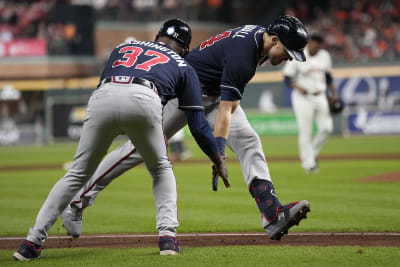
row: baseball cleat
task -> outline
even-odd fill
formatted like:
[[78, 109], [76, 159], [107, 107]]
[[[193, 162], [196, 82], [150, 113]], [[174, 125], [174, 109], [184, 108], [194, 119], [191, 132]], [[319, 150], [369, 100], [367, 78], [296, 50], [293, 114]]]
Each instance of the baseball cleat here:
[[160, 255], [176, 255], [180, 252], [180, 248], [179, 248], [177, 239], [175, 237], [169, 236], [163, 236], [161, 237], [160, 237], [158, 245], [159, 245], [160, 251]]
[[17, 261], [28, 261], [32, 259], [40, 258], [42, 247], [27, 240], [25, 240], [20, 246], [17, 251], [13, 254], [13, 258]]
[[67, 231], [68, 235], [70, 235], [75, 238], [77, 238], [81, 235], [82, 231], [82, 223], [83, 209], [74, 207], [70, 205], [68, 205], [68, 206], [64, 211], [62, 215], [63, 222], [63, 226]]
[[317, 173], [319, 173], [320, 169], [319, 169], [318, 165], [316, 165], [310, 168], [305, 169], [306, 174]]
[[299, 225], [300, 221], [307, 218], [307, 213], [310, 212], [310, 204], [305, 200], [304, 200], [299, 202], [300, 201], [290, 203], [286, 205], [280, 207], [278, 217], [276, 221], [268, 224], [265, 228], [268, 235], [271, 240], [280, 240], [283, 235], [287, 234], [290, 228], [295, 225]]

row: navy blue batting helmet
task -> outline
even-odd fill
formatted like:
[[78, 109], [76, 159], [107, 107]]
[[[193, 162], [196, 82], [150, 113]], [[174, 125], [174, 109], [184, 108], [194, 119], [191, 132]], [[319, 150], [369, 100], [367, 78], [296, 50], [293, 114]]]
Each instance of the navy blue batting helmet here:
[[266, 31], [269, 35], [273, 35], [278, 37], [284, 46], [286, 50], [290, 56], [298, 61], [305, 61], [306, 59], [304, 52], [304, 48], [308, 42], [309, 38], [308, 33], [305, 27], [300, 20], [292, 16], [284, 15], [275, 20], [267, 27]]
[[182, 44], [185, 48], [189, 49], [190, 44], [192, 37], [191, 29], [188, 24], [183, 21], [179, 19], [171, 19], [167, 21], [161, 26], [161, 27], [156, 37], [157, 38], [162, 36], [166, 36], [171, 38], [177, 41]]

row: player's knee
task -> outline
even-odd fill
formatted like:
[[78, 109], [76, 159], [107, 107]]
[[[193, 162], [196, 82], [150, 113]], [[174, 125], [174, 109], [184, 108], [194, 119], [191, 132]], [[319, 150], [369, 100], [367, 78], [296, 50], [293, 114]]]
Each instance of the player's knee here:
[[333, 131], [333, 127], [330, 127], [326, 129], [326, 133], [330, 135], [330, 133], [331, 135]]
[[147, 162], [146, 165], [147, 168], [150, 173], [154, 174], [158, 172], [161, 172], [167, 169], [171, 169], [172, 167], [171, 163], [170, 162], [167, 158], [161, 158], [157, 161], [153, 162]]
[[240, 131], [240, 134], [236, 135], [232, 134], [233, 130], [227, 140], [227, 142], [228, 146], [232, 148], [235, 151], [239, 151], [238, 147], [240, 146], [240, 150], [255, 149], [262, 148], [262, 145], [261, 140], [258, 134], [252, 128], [248, 128]]
[[331, 123], [327, 123], [325, 124], [321, 127], [320, 132], [325, 134], [330, 135], [333, 131], [333, 124]]
[[309, 134], [299, 133], [298, 138], [298, 143], [299, 145], [306, 144], [311, 142], [311, 135]]
[[261, 146], [261, 140], [259, 136], [255, 131], [255, 130], [251, 128], [247, 133], [246, 138], [247, 142], [251, 144], [253, 144], [253, 146]]

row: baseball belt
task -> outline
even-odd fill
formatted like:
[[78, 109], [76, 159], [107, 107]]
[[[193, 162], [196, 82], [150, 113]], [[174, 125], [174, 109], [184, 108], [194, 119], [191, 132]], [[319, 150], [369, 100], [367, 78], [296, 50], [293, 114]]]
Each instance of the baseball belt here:
[[110, 76], [112, 77], [108, 77], [100, 81], [97, 87], [98, 88], [103, 85], [107, 83], [127, 84], [138, 84], [146, 87], [152, 90], [157, 93], [157, 91], [156, 87], [153, 82], [146, 80], [146, 79], [129, 76]]
[[317, 96], [321, 94], [323, 92], [321, 91], [316, 91], [318, 92], [308, 93], [310, 95]]

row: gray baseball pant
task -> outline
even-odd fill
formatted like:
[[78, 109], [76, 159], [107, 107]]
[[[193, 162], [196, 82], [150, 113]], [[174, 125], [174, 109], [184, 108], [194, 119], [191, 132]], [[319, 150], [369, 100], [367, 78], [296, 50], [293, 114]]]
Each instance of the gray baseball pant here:
[[[244, 179], [248, 187], [255, 178], [271, 181], [269, 170], [262, 148], [262, 144], [258, 135], [249, 123], [242, 108], [239, 106], [233, 115], [229, 135], [227, 140], [227, 144], [237, 157], [241, 165]], [[131, 142], [128, 141], [110, 153], [105, 157], [96, 171], [90, 180], [79, 192], [74, 198], [71, 204], [79, 208], [84, 208], [93, 204], [97, 196], [111, 181], [142, 162], [141, 156], [135, 149]], [[178, 109], [178, 99], [173, 99], [168, 102], [164, 109], [164, 133], [168, 139], [187, 124], [183, 111]], [[213, 96], [203, 96], [203, 103], [207, 120], [213, 129], [218, 110], [219, 102], [219, 97]]]
[[109, 83], [103, 85], [93, 93], [89, 100], [86, 116], [82, 132], [72, 167], [63, 178], [56, 183], [50, 192], [37, 217], [35, 225], [31, 229], [26, 239], [37, 244], [44, 243], [48, 231], [72, 199], [93, 175], [101, 160], [114, 139], [117, 135], [124, 134], [128, 135], [132, 143], [136, 144], [134, 151], [139, 151], [153, 180], [153, 190], [157, 211], [157, 228], [160, 235], [175, 236], [178, 225], [176, 204], [177, 200], [176, 183], [171, 164], [168, 159], [165, 141], [162, 126], [162, 105], [159, 96], [152, 90], [144, 86], [133, 84], [123, 84]]

